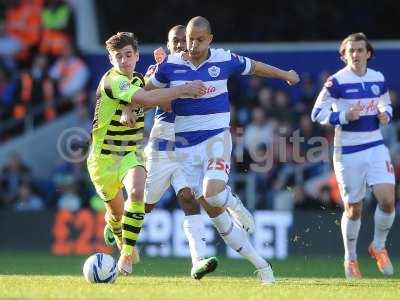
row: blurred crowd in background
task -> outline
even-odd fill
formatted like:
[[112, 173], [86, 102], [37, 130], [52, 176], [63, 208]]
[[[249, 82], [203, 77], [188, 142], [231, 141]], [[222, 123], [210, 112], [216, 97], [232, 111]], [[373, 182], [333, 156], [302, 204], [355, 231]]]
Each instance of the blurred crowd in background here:
[[17, 134], [21, 133], [26, 123], [30, 122], [32, 126], [44, 122], [53, 120], [56, 116], [77, 106], [84, 111], [87, 101], [86, 87], [89, 77], [89, 70], [85, 63], [76, 50], [73, 11], [69, 4], [62, 0], [3, 0], [2, 4], [6, 9], [0, 10], [4, 12], [0, 19], [0, 118], [2, 122], [2, 127], [0, 131], [0, 141], [4, 141]]
[[[250, 209], [288, 210], [299, 209], [336, 209], [342, 205], [330, 161], [333, 142], [333, 128], [320, 126], [311, 122], [309, 115], [318, 93], [331, 70], [327, 70], [316, 76], [301, 74], [300, 93], [295, 99], [282, 89], [272, 88], [266, 80], [258, 78], [234, 78], [229, 82], [231, 102], [231, 128], [234, 144], [232, 160], [231, 184]], [[74, 111], [90, 124], [95, 100], [89, 87], [90, 71], [85, 61], [76, 48], [73, 9], [69, 1], [57, 0], [3, 0], [0, 19], [0, 145], [22, 134], [28, 123], [32, 126], [52, 121], [67, 112]], [[8, 159], [8, 163], [0, 169], [0, 209], [25, 210], [57, 209], [64, 208], [75, 211], [83, 207], [97, 208], [102, 206], [91, 184], [84, 160], [76, 163], [61, 160], [56, 162], [51, 178], [37, 178], [21, 156], [14, 152]], [[399, 124], [398, 97], [397, 91], [391, 91], [394, 113], [393, 121], [383, 131], [387, 144], [390, 148], [397, 178], [400, 178]], [[114, 32], [118, 28], [113, 28], [105, 18], [109, 1], [99, 1], [101, 24]], [[160, 203], [160, 207], [175, 209], [178, 203], [170, 190]], [[218, 16], [219, 20], [229, 16], [222, 13]], [[372, 194], [366, 201], [373, 205]], [[165, 32], [161, 30], [163, 34], [158, 40], [164, 40]], [[173, 21], [161, 28], [168, 28]], [[329, 10], [322, 4], [321, 9]], [[271, 31], [281, 34], [278, 29]], [[147, 120], [152, 118], [148, 113]]]

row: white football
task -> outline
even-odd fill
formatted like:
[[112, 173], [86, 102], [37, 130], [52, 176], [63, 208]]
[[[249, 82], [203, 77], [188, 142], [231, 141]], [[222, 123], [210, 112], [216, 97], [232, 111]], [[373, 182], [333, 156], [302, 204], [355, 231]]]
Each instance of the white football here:
[[113, 257], [110, 255], [102, 253], [95, 253], [88, 258], [85, 262], [83, 268], [83, 274], [86, 280], [90, 283], [112, 283], [116, 280], [118, 273], [116, 266], [116, 263]]

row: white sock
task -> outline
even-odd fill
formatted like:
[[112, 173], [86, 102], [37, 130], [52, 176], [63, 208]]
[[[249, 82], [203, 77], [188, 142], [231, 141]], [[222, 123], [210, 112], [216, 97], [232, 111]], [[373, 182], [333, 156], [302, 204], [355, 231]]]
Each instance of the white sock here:
[[234, 209], [240, 200], [237, 196], [233, 194], [231, 189], [227, 184], [226, 189], [228, 193], [228, 200], [225, 206], [225, 207], [232, 208]]
[[342, 216], [341, 223], [341, 228], [344, 246], [345, 252], [345, 259], [346, 261], [353, 260], [357, 260], [357, 256], [356, 249], [358, 236], [361, 224], [361, 219], [356, 220], [352, 220], [347, 217], [345, 212], [344, 211]]
[[268, 264], [255, 250], [251, 244], [248, 236], [245, 231], [236, 225], [231, 219], [228, 213], [225, 211], [217, 217], [211, 219], [213, 223], [220, 235], [227, 245], [237, 252], [245, 258], [249, 260], [257, 269], [265, 268]]
[[192, 260], [193, 265], [198, 261], [205, 258], [206, 252], [205, 226], [203, 218], [201, 214], [195, 215], [184, 216], [183, 226], [185, 234], [189, 244], [189, 248]]
[[374, 231], [374, 237], [373, 242], [376, 248], [380, 250], [384, 249], [387, 236], [391, 228], [395, 218], [395, 210], [391, 213], [387, 213], [381, 210], [379, 206], [379, 204], [376, 208], [374, 216], [374, 224], [375, 222]]

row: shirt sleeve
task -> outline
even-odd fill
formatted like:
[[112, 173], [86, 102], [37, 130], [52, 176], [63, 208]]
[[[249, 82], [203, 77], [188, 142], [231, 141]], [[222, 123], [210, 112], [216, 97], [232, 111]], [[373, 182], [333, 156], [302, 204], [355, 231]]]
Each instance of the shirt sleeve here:
[[327, 124], [336, 125], [347, 124], [348, 122], [345, 117], [345, 111], [337, 112], [332, 112], [332, 105], [339, 97], [338, 81], [335, 78], [331, 77], [326, 82], [323, 88], [317, 98], [316, 102], [314, 106], [311, 114], [311, 118], [313, 122], [318, 122], [321, 124]]
[[248, 58], [234, 53], [231, 53], [231, 57], [230, 64], [232, 72], [232, 74], [239, 75], [246, 75], [249, 73], [251, 66], [251, 59]]
[[153, 85], [161, 88], [165, 87], [169, 84], [168, 73], [168, 65], [165, 61], [160, 64], [159, 64], [157, 69], [155, 71], [150, 77], [150, 81]]
[[389, 116], [390, 120], [393, 118], [393, 108], [392, 108], [390, 96], [385, 81], [384, 82], [381, 96], [379, 97], [378, 104], [378, 108], [379, 112], [384, 112]]
[[141, 89], [141, 87], [130, 82], [129, 79], [124, 76], [116, 76], [111, 79], [111, 86], [112, 98], [118, 99], [128, 103], [130, 103], [132, 100], [133, 95], [139, 90]]

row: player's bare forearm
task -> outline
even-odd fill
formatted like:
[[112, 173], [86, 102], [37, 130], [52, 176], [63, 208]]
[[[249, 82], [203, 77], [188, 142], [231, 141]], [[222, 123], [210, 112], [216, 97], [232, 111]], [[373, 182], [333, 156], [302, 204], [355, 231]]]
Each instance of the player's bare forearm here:
[[290, 85], [294, 85], [300, 81], [300, 79], [296, 72], [292, 70], [288, 71], [285, 71], [273, 66], [257, 61], [252, 60], [251, 63], [251, 68], [249, 74], [264, 77], [276, 78], [287, 81]]
[[138, 90], [133, 97], [133, 102], [142, 105], [146, 107], [159, 106], [164, 106], [169, 104], [173, 100], [179, 98], [183, 96], [196, 97], [206, 94], [206, 88], [202, 81], [196, 80], [186, 84], [174, 87], [168, 88], [164, 88], [147, 91], [143, 89]]
[[250, 75], [254, 75], [264, 77], [269, 77], [278, 78], [284, 80], [285, 78], [285, 71], [267, 64], [257, 61], [252, 60], [251, 62]]
[[141, 105], [145, 107], [154, 107], [160, 105], [164, 105], [168, 103], [174, 99], [178, 98], [182, 95], [177, 86], [176, 88], [170, 88], [150, 90], [140, 90], [136, 92], [133, 98], [134, 102]]

